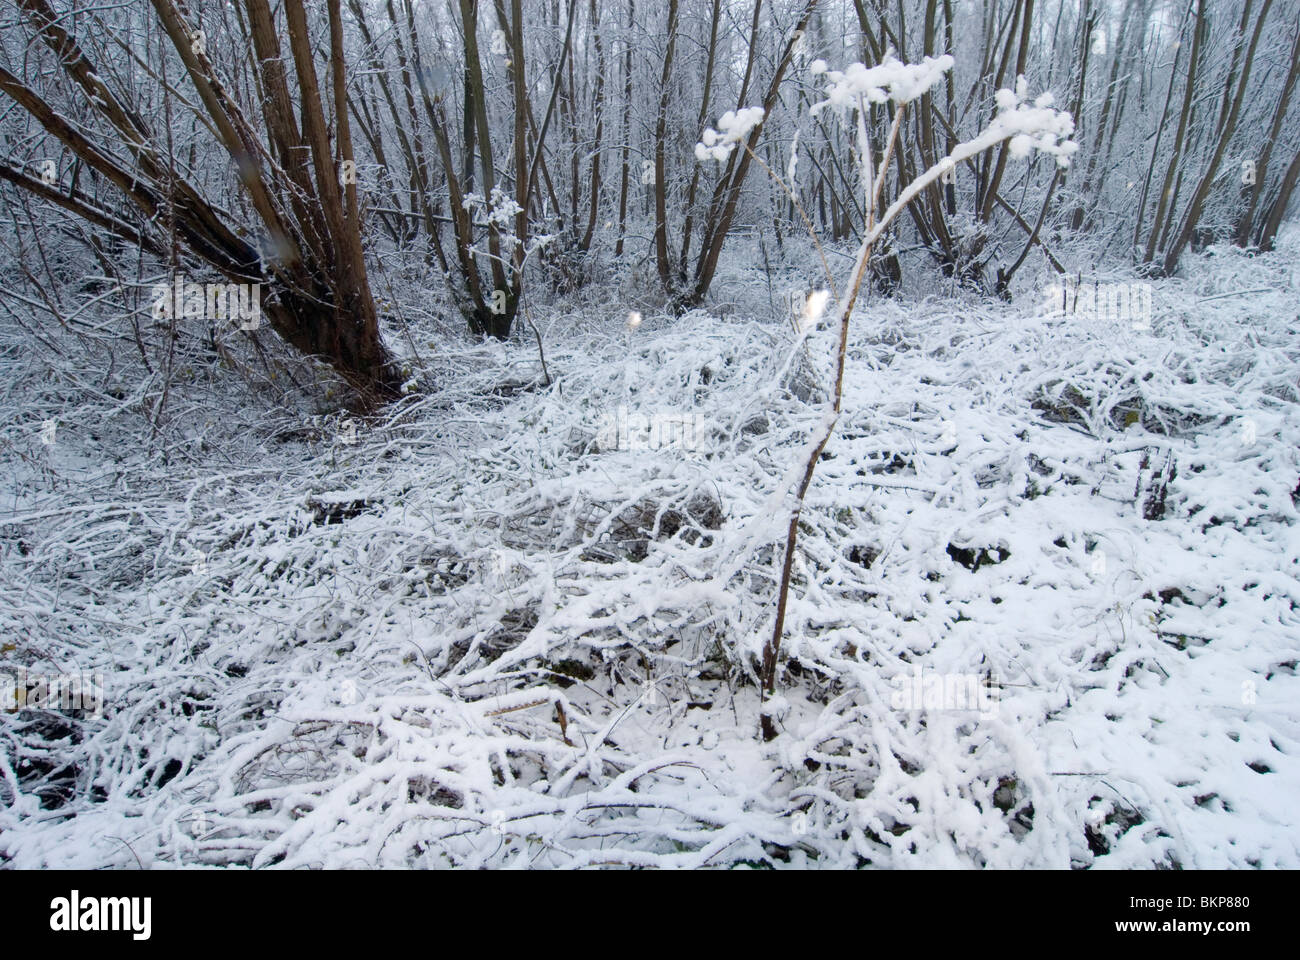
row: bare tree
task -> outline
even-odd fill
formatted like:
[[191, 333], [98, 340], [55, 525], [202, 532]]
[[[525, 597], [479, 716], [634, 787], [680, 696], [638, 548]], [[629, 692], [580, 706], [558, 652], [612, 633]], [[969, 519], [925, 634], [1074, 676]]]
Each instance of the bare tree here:
[[[124, 208], [74, 197], [60, 204], [123, 238], [156, 249], [165, 243], [156, 235], [162, 223], [172, 223], [185, 252], [235, 282], [267, 285], [262, 306], [276, 332], [300, 351], [324, 358], [369, 400], [395, 396], [399, 379], [379, 336], [377, 315], [367, 278], [346, 99], [342, 23], [338, 0], [327, 2], [330, 59], [328, 101], [319, 82], [309, 23], [301, 0], [286, 0], [282, 29], [264, 0], [244, 0], [244, 12], [260, 69], [260, 133], [247, 108], [236, 101], [206, 52], [207, 34], [184, 2], [151, 0], [158, 22], [184, 69], [196, 101], [184, 101], [212, 133], [252, 208], [256, 223], [241, 223], [185, 176], [167, 154], [157, 130], [128, 96], [144, 78], [110, 84], [113, 72], [93, 62], [48, 0], [15, 0], [36, 38], [47, 48], [82, 99], [74, 107], [92, 113], [104, 124], [97, 140], [67, 120], [63, 111], [11, 71], [0, 67], [0, 89], [29, 114], [51, 138], [116, 190], [120, 204], [138, 211], [138, 227]], [[288, 38], [303, 126], [296, 121], [280, 40], [281, 28]], [[33, 173], [6, 166], [6, 180], [44, 196]], [[326, 118], [327, 102], [332, 107], [334, 135]], [[248, 239], [254, 231], [265, 235], [261, 244]]]

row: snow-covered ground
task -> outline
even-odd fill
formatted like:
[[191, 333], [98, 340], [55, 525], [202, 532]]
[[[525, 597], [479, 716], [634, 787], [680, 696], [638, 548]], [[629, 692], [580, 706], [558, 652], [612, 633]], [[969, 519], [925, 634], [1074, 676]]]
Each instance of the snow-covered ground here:
[[1032, 290], [998, 306], [955, 295], [862, 302], [854, 318], [844, 411], [809, 493], [787, 623], [775, 742], [758, 737], [757, 662], [773, 621], [787, 483], [823, 410], [835, 331], [818, 329], [800, 346], [788, 325], [750, 310], [626, 322], [626, 304], [542, 322], [551, 387], [534, 387], [536, 344], [437, 346], [418, 376], [425, 393], [349, 433], [336, 414], [310, 421], [231, 402], [221, 377], [174, 386], [166, 436], [152, 439], [127, 375], [84, 384], [72, 400], [7, 330], [0, 547], [0, 663], [50, 674], [102, 671], [108, 700], [101, 717], [28, 710], [0, 716], [0, 856], [14, 866], [697, 866], [1300, 867], [1300, 535], [1300, 323], [1295, 232], [1277, 253], [1251, 258], [1227, 247], [1186, 260], [1189, 278], [1155, 282], [1150, 330], [1115, 320], [1046, 314]]

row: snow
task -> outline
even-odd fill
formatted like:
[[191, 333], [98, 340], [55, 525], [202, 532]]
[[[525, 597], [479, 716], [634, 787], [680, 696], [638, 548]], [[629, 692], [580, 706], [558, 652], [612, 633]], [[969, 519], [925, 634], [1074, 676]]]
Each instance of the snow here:
[[1070, 156], [1078, 150], [1078, 144], [1068, 139], [1074, 134], [1074, 123], [1069, 114], [1052, 108], [1053, 99], [1050, 93], [1040, 94], [1031, 105], [1027, 104], [1028, 88], [1026, 78], [1018, 77], [1015, 91], [1007, 89], [999, 90], [996, 95], [998, 111], [988, 130], [1001, 139], [1010, 138], [1009, 148], [1013, 156], [1025, 159], [1034, 149], [1055, 156], [1059, 167], [1068, 167]]
[[[1254, 31], [1192, 7], [1125, 3], [1098, 26], [1060, 5], [1038, 21], [945, 4], [942, 56], [843, 65], [874, 45], [849, 7], [790, 3], [751, 8], [637, 9], [633, 25], [574, 3], [566, 33], [478, 8], [489, 57], [473, 65], [473, 20], [429, 3], [372, 34], [355, 4], [341, 41], [357, 121], [304, 151], [267, 140], [295, 125], [222, 63], [175, 72], [162, 48], [95, 47], [117, 92], [16, 22], [3, 142], [13, 145], [0, 269], [0, 868], [833, 868], [1172, 869], [1300, 867], [1300, 224], [1287, 224], [1274, 252], [1203, 243], [1238, 234], [1270, 247], [1269, 210], [1285, 212], [1300, 126], [1284, 123], [1300, 44], [1260, 8]], [[148, 307], [180, 280], [244, 280], [251, 259], [265, 282], [275, 328]], [[311, 348], [344, 367], [371, 357], [370, 296], [398, 396], [368, 409]], [[879, 37], [920, 46], [924, 9], [873, 4]], [[510, 339], [485, 343], [466, 330], [470, 300], [505, 312]], [[131, 5], [100, 5], [95, 24], [134, 37], [143, 23]], [[784, 622], [774, 683], [759, 682], [779, 600]], [[64, 183], [69, 147], [99, 173]], [[367, 330], [313, 328], [317, 309]], [[334, 207], [332, 183], [346, 183], [356, 209]], [[365, 277], [339, 267], [361, 243]], [[315, 113], [289, 76], [289, 101]]]
[[747, 138], [754, 128], [763, 122], [765, 112], [762, 107], [749, 107], [736, 111], [727, 111], [718, 119], [718, 129], [706, 128], [699, 143], [695, 147], [696, 158], [702, 162], [712, 159], [720, 162], [726, 160], [737, 143]]
[[[6, 756], [51, 754], [75, 768], [78, 788], [60, 801], [28, 771], [0, 762], [0, 851], [13, 867], [234, 866], [722, 866], [1285, 867], [1300, 867], [1297, 795], [1300, 419], [1293, 232], [1278, 253], [1251, 257], [1225, 247], [1191, 259], [1187, 279], [1155, 280], [1151, 329], [1042, 310], [1041, 278], [1024, 278], [1011, 304], [991, 304], [929, 282], [905, 302], [865, 300], [853, 318], [844, 410], [806, 502], [778, 696], [766, 704], [783, 731], [770, 745], [758, 738], [757, 660], [771, 628], [785, 494], [824, 415], [835, 330], [802, 329], [771, 316], [752, 250], [737, 246], [720, 281], [742, 304], [733, 315], [646, 316], [630, 329], [626, 303], [595, 304], [545, 326], [553, 384], [490, 400], [490, 385], [539, 371], [531, 344], [441, 347], [426, 373], [440, 389], [359, 424], [357, 444], [335, 443], [334, 421], [258, 415], [252, 403], [171, 423], [167, 443], [202, 436], [212, 452], [162, 463], [129, 438], [148, 423], [114, 397], [74, 407], [14, 350], [2, 355], [27, 404], [26, 460], [6, 454], [0, 620], [6, 637], [39, 637], [48, 662], [107, 675], [104, 717], [75, 719], [76, 739], [19, 716], [5, 721]], [[709, 427], [693, 451], [598, 448], [600, 416], [618, 407], [700, 413]], [[998, 686], [997, 710], [894, 708], [895, 678], [928, 675], [987, 677]], [[1161, 518], [1145, 515], [1167, 460], [1176, 465]], [[60, 422], [54, 445], [38, 440], [44, 419]]]
[[814, 114], [827, 106], [844, 108], [856, 106], [860, 100], [875, 104], [891, 101], [898, 105], [907, 104], [927, 93], [954, 65], [953, 56], [946, 54], [936, 57], [926, 57], [918, 64], [906, 64], [897, 59], [891, 50], [882, 63], [872, 67], [859, 63], [852, 64], [842, 71], [827, 69], [825, 61], [819, 60], [810, 65], [812, 74], [825, 77], [828, 84], [826, 100], [813, 106]]

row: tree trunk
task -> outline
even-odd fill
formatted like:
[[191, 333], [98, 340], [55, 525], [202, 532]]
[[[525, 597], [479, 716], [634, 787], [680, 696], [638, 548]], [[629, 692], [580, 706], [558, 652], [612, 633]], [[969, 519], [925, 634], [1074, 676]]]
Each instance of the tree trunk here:
[[[286, 0], [285, 13], [304, 126], [299, 134], [283, 68], [275, 22], [265, 0], [244, 0], [265, 94], [259, 105], [270, 144], [264, 143], [226, 87], [216, 80], [215, 70], [186, 20], [185, 7], [170, 0], [152, 0], [153, 9], [195, 87], [202, 108], [269, 238], [267, 250], [258, 250], [242, 238], [248, 227], [226, 222], [230, 215], [208, 200], [166, 161], [144, 117], [112, 92], [46, 0], [16, 0], [42, 42], [54, 52], [63, 71], [85, 96], [85, 105], [113, 127], [137, 164], [132, 169], [122, 167], [13, 74], [0, 68], [0, 89], [64, 146], [101, 176], [142, 213], [146, 223], [138, 232], [146, 250], [165, 246], [153, 233], [172, 223], [185, 250], [233, 282], [257, 284], [271, 328], [299, 351], [324, 358], [371, 404], [396, 396], [400, 379], [379, 336], [377, 317], [366, 274], [355, 189], [341, 190], [340, 165], [353, 162], [342, 75], [341, 22], [337, 0], [327, 3], [334, 63], [332, 86], [337, 133], [330, 143], [301, 0]], [[99, 205], [78, 204], [75, 195], [62, 205], [103, 224], [107, 212]], [[130, 232], [121, 225], [114, 232], [124, 237]], [[275, 298], [266, 298], [267, 286], [275, 288]]]

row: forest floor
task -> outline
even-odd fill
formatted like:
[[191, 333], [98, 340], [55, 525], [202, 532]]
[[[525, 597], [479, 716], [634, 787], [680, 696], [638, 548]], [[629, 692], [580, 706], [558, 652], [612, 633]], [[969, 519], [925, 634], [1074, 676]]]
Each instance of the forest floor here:
[[[1226, 247], [1187, 259], [1187, 278], [1155, 281], [1149, 328], [1093, 315], [1055, 316], [1030, 296], [1005, 305], [949, 294], [864, 302], [853, 319], [844, 411], [808, 494], [786, 628], [774, 742], [761, 742], [755, 669], [772, 626], [786, 493], [824, 408], [835, 330], [806, 336], [745, 306], [626, 324], [626, 303], [555, 312], [541, 324], [550, 384], [544, 386], [531, 333], [508, 345], [437, 344], [416, 376], [422, 391], [373, 420], [297, 414], [240, 399], [220, 372], [173, 385], [161, 435], [127, 365], [105, 376], [71, 332], [51, 332], [63, 354], [34, 357], [9, 318], [0, 334], [4, 384], [0, 536], [0, 671], [103, 674], [105, 704], [99, 713], [25, 709], [0, 716], [0, 859], [14, 866], [693, 866], [1300, 867], [1300, 534], [1300, 276], [1295, 232], [1278, 252], [1253, 258]], [[736, 267], [726, 279], [766, 303], [763, 275]]]

